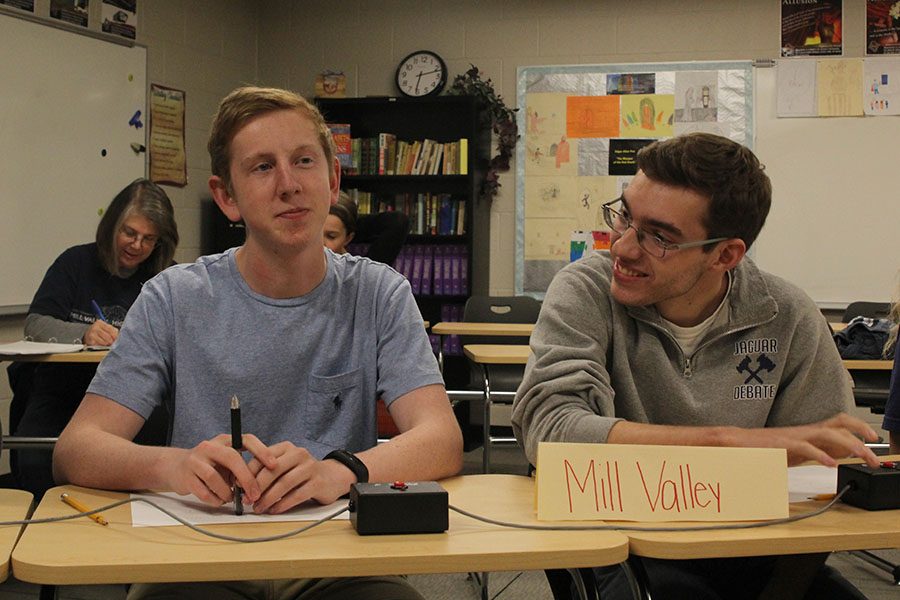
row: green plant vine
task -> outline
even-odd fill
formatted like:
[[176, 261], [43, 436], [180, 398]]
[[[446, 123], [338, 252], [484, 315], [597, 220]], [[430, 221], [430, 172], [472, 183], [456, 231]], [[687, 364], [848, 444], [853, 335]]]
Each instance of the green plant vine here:
[[500, 95], [495, 92], [491, 79], [483, 80], [477, 67], [471, 65], [470, 69], [464, 73], [456, 76], [447, 93], [451, 95], [465, 95], [474, 96], [480, 108], [487, 111], [490, 116], [492, 132], [497, 135], [497, 154], [491, 158], [481, 189], [481, 197], [491, 201], [500, 191], [499, 173], [509, 171], [510, 161], [518, 139], [518, 129], [515, 112], [519, 109], [512, 109], [507, 106]]

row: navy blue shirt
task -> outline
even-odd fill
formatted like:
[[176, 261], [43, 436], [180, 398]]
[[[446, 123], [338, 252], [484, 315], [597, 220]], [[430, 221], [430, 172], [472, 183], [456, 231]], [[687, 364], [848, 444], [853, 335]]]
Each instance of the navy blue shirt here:
[[[111, 274], [103, 267], [99, 257], [96, 242], [69, 248], [60, 255], [49, 268], [32, 301], [28, 312], [52, 317], [64, 321], [90, 324], [97, 320], [91, 304], [92, 299], [96, 301], [110, 324], [121, 328], [127, 312], [136, 299], [144, 282], [152, 276], [145, 267], [147, 261], [129, 278], [121, 278]], [[71, 340], [57, 340], [64, 343]]]

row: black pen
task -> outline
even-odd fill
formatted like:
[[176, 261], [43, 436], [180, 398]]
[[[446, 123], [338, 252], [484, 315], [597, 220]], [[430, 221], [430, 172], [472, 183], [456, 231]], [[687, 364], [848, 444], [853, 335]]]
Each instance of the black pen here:
[[[231, 425], [232, 447], [240, 453], [242, 446], [241, 417], [239, 400], [234, 394], [231, 399]], [[235, 482], [233, 491], [234, 495], [234, 509], [235, 515], [243, 515], [242, 490], [239, 485]]]

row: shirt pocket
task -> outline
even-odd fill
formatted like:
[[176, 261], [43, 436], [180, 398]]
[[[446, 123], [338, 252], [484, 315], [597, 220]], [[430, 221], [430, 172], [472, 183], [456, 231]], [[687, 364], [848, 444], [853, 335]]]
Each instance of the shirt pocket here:
[[358, 368], [348, 372], [332, 375], [323, 375], [311, 374], [308, 381], [309, 389], [305, 414], [307, 424], [307, 434], [310, 439], [333, 445], [344, 447], [359, 428], [364, 416], [361, 405], [361, 374], [362, 370]]

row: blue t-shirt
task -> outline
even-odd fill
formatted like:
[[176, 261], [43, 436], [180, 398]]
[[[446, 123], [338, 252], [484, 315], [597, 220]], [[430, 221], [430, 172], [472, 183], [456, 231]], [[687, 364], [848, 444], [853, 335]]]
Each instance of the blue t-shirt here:
[[171, 446], [187, 448], [230, 429], [230, 398], [236, 394], [241, 402], [243, 433], [253, 433], [268, 445], [288, 440], [320, 458], [337, 447], [360, 452], [377, 442], [376, 399], [380, 396], [387, 403], [421, 386], [443, 383], [408, 282], [390, 267], [363, 258], [336, 255], [324, 249], [328, 267], [323, 282], [304, 296], [287, 299], [272, 299], [253, 292], [237, 270], [234, 248], [222, 254], [202, 257], [192, 264], [171, 267], [147, 283], [130, 311], [114, 348], [102, 363], [88, 391], [113, 400], [147, 418], [155, 406], [165, 401], [172, 416]]
[[887, 431], [894, 432], [900, 432], [900, 343], [894, 353], [894, 363], [890, 381], [890, 389], [888, 398], [886, 402], [884, 417], [882, 428]]

